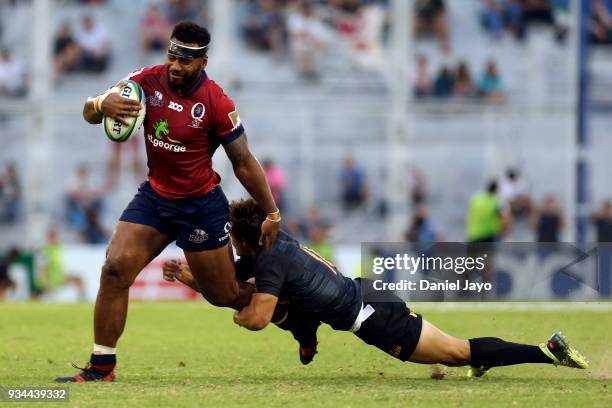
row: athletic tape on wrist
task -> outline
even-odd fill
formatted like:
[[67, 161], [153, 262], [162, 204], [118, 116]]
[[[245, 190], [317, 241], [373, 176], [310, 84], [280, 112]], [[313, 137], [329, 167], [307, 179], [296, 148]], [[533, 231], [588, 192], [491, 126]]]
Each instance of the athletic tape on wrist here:
[[97, 97], [96, 98], [98, 102], [98, 108], [97, 112], [102, 112], [102, 104], [106, 97], [112, 93], [112, 89], [109, 89], [103, 94]]

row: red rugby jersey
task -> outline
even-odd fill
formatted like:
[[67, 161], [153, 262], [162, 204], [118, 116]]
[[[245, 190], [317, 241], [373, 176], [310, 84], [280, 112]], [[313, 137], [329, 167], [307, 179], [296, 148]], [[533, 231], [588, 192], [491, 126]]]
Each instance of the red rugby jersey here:
[[148, 176], [151, 185], [158, 194], [169, 199], [180, 199], [203, 196], [220, 182], [220, 176], [212, 169], [212, 156], [219, 145], [228, 143], [245, 133], [233, 101], [226, 95], [221, 87], [207, 77], [204, 71], [198, 83], [185, 96], [181, 97], [174, 93], [168, 85], [165, 65], [143, 68], [132, 73], [126, 79], [135, 80], [143, 89], [146, 97], [147, 113], [143, 124], [149, 171]]

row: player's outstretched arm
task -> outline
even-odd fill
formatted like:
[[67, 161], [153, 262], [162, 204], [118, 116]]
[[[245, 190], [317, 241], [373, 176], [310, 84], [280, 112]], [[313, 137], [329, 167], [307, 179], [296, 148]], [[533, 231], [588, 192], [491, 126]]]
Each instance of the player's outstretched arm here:
[[278, 301], [278, 297], [265, 293], [254, 293], [249, 305], [234, 314], [234, 322], [238, 325], [253, 331], [263, 330], [271, 321], [275, 309]]
[[266, 248], [271, 249], [272, 244], [280, 228], [280, 213], [275, 203], [263, 170], [260, 164], [251, 152], [248, 146], [246, 134], [243, 134], [235, 140], [223, 146], [232, 164], [235, 175], [248, 192], [268, 215], [261, 227], [262, 232], [260, 241]]

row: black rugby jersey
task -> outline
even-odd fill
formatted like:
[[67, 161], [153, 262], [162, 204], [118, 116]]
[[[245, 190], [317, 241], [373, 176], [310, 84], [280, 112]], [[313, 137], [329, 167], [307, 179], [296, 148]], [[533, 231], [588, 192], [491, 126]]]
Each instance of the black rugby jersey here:
[[[295, 307], [337, 330], [350, 330], [361, 308], [362, 300], [359, 283], [339, 273], [333, 265], [308, 248], [304, 246], [281, 230], [277, 236], [271, 251], [259, 251], [252, 265], [257, 293], [268, 293], [287, 301]], [[251, 263], [246, 259], [241, 262], [241, 269]]]

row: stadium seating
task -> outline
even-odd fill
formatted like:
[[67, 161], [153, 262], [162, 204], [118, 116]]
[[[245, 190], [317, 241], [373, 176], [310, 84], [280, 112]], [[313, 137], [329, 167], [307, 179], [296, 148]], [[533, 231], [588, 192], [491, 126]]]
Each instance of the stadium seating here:
[[[519, 44], [509, 37], [495, 41], [484, 35], [478, 23], [479, 0], [449, 3], [452, 51], [450, 56], [441, 53], [437, 45], [427, 41], [416, 43], [415, 52], [429, 56], [432, 74], [444, 64], [462, 59], [469, 60], [474, 78], [478, 76], [485, 62], [492, 57], [498, 62], [508, 95], [508, 103], [501, 106], [434, 101], [411, 105], [408, 115], [410, 133], [404, 141], [406, 183], [396, 194], [408, 197], [409, 169], [412, 164], [425, 172], [430, 191], [429, 205], [430, 213], [446, 239], [462, 239], [464, 235], [464, 216], [469, 196], [483, 186], [485, 179], [501, 175], [507, 166], [519, 166], [537, 197], [552, 192], [559, 197], [565, 209], [571, 208], [573, 164], [571, 156], [574, 143], [571, 131], [574, 125], [571, 100], [572, 51], [569, 46], [558, 46], [547, 28], [536, 27], [525, 43]], [[404, 230], [399, 227], [391, 237], [376, 217], [364, 217], [364, 212], [344, 216], [339, 206], [337, 175], [343, 158], [350, 154], [366, 169], [373, 200], [365, 211], [372, 214], [386, 191], [381, 181], [386, 177], [389, 99], [383, 72], [362, 69], [344, 56], [330, 55], [324, 62], [324, 74], [319, 83], [304, 83], [298, 79], [289, 61], [275, 61], [238, 43], [234, 67], [235, 79], [224, 84], [239, 106], [256, 154], [261, 158], [271, 156], [287, 173], [290, 181], [287, 193], [290, 214], [297, 215], [313, 201], [320, 203], [324, 212], [338, 223], [332, 235], [337, 241], [346, 242], [400, 237]], [[146, 0], [130, 1], [113, 0], [102, 6], [91, 9], [68, 2], [53, 15], [54, 27], [67, 18], [75, 20], [84, 13], [91, 13], [102, 23], [112, 27], [113, 57], [109, 70], [99, 75], [70, 74], [70, 81], [61, 80], [54, 92], [54, 104], [59, 112], [54, 116], [53, 157], [49, 204], [54, 219], [61, 219], [63, 212], [63, 194], [77, 165], [84, 161], [102, 178], [111, 146], [100, 130], [79, 120], [81, 104], [85, 97], [110, 85], [140, 65], [137, 41], [124, 40], [137, 38], [137, 26], [126, 22], [136, 20]], [[595, 112], [592, 125], [593, 155], [592, 185], [595, 203], [612, 193], [607, 177], [607, 161], [609, 120]], [[108, 198], [104, 222], [110, 226], [131, 196], [138, 181], [128, 179]], [[25, 134], [29, 127], [28, 117], [1, 114], [0, 129], [8, 134]], [[234, 198], [243, 191], [230, 175], [231, 168], [221, 153], [216, 158], [218, 170], [225, 176], [224, 187]], [[19, 157], [26, 147], [23, 138], [11, 137], [0, 152], [0, 160]], [[14, 16], [4, 16], [5, 32], [15, 33], [28, 15], [21, 5]], [[593, 63], [594, 77], [599, 79], [612, 58], [610, 53], [601, 51]], [[403, 213], [404, 221], [408, 220], [407, 198], [406, 205], [392, 210]], [[25, 32], [16, 44], [27, 48], [29, 40]], [[63, 123], [73, 123], [71, 132], [64, 132]], [[517, 237], [528, 237], [528, 232], [522, 230]], [[116, 23], [120, 14], [127, 24]], [[22, 169], [31, 164], [20, 162]]]

